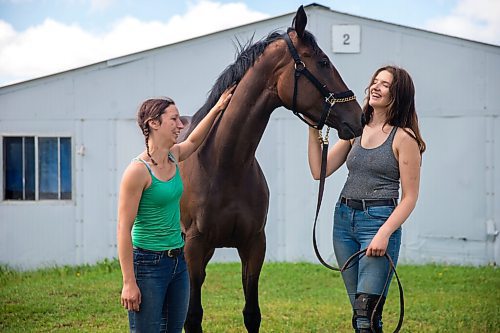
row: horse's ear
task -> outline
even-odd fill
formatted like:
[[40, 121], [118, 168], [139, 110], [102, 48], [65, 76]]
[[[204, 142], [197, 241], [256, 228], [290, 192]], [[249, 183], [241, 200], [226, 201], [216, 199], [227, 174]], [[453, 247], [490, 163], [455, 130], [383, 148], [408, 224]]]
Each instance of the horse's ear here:
[[307, 22], [307, 17], [304, 9], [302, 5], [298, 8], [298, 9], [296, 14], [293, 20], [292, 25], [297, 34], [299, 38], [303, 38], [305, 29]]

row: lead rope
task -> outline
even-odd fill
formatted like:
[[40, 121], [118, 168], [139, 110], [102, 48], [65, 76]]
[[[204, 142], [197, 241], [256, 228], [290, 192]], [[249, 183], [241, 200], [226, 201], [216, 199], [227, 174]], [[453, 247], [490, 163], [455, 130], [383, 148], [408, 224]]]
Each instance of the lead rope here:
[[[327, 263], [322, 257], [317, 246], [316, 233], [316, 227], [323, 196], [326, 174], [327, 156], [328, 152], [330, 127], [327, 128], [324, 138], [322, 130], [318, 130], [318, 139], [322, 146], [322, 155], [320, 173], [320, 179], [317, 204], [315, 218], [313, 226], [313, 245], [316, 256], [323, 266], [334, 271], [343, 272], [355, 265], [366, 253], [367, 249], [361, 250], [355, 253], [350, 257], [348, 259], [341, 268], [335, 267]], [[394, 333], [398, 333], [402, 326], [404, 318], [404, 300], [403, 289], [392, 258], [386, 252], [384, 256], [388, 261], [391, 269], [388, 274], [381, 294], [375, 306], [370, 319], [370, 327], [373, 331], [373, 321], [376, 309], [379, 305], [381, 300], [387, 289], [389, 284], [391, 271], [394, 272], [398, 285], [400, 300], [400, 314], [398, 323]]]
[[313, 226], [313, 243], [314, 249], [316, 256], [323, 266], [334, 271], [338, 271], [341, 272], [340, 268], [332, 266], [325, 261], [322, 257], [317, 246], [316, 234], [316, 230], [318, 218], [321, 206], [324, 191], [324, 187], [326, 175], [326, 163], [328, 151], [329, 141], [329, 132], [330, 128], [328, 126], [325, 137], [323, 138], [322, 130], [318, 130], [318, 139], [322, 146], [322, 155], [320, 173], [320, 178], [318, 194], [316, 211], [315, 218]]

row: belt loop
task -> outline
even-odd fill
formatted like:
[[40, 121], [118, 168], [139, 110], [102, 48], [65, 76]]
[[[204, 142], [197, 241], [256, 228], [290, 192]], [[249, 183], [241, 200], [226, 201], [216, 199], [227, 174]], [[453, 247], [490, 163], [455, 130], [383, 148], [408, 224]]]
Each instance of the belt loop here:
[[398, 206], [397, 205], [397, 199], [395, 198], [391, 199], [393, 200], [394, 207]]
[[366, 204], [365, 199], [361, 199], [363, 207], [363, 211], [366, 211]]

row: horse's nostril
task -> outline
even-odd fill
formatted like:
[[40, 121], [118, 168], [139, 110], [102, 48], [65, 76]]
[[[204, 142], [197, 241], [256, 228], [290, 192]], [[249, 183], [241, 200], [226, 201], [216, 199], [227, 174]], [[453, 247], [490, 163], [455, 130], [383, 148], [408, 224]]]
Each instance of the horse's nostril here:
[[366, 119], [364, 113], [362, 113], [361, 116], [361, 123], [362, 127], [366, 125]]

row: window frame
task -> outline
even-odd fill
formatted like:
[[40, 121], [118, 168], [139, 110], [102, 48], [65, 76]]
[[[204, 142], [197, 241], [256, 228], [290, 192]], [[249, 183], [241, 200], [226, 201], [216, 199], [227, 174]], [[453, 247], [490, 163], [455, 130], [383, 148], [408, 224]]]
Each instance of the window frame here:
[[[2, 188], [1, 198], [3, 203], [41, 203], [46, 202], [69, 203], [73, 203], [75, 196], [75, 192], [74, 188], [75, 182], [75, 152], [74, 145], [75, 139], [74, 135], [68, 133], [48, 134], [18, 133], [1, 133], [0, 144], [0, 150], [2, 158], [2, 176], [0, 184]], [[53, 138], [57, 139], [57, 198], [44, 198], [40, 199], [39, 150], [39, 138]], [[6, 155], [4, 142], [5, 138], [11, 138], [13, 137], [22, 138], [22, 163], [23, 171], [22, 175], [23, 179], [23, 198], [19, 199], [11, 199], [5, 197], [6, 191]], [[61, 139], [69, 139], [70, 151], [69, 161], [71, 165], [69, 169], [71, 185], [70, 190], [71, 198], [68, 199], [62, 198], [61, 173]], [[26, 182], [25, 178], [26, 158], [25, 153], [26, 149], [25, 142], [26, 138], [33, 138], [34, 160], [34, 165], [35, 199], [26, 199]]]

